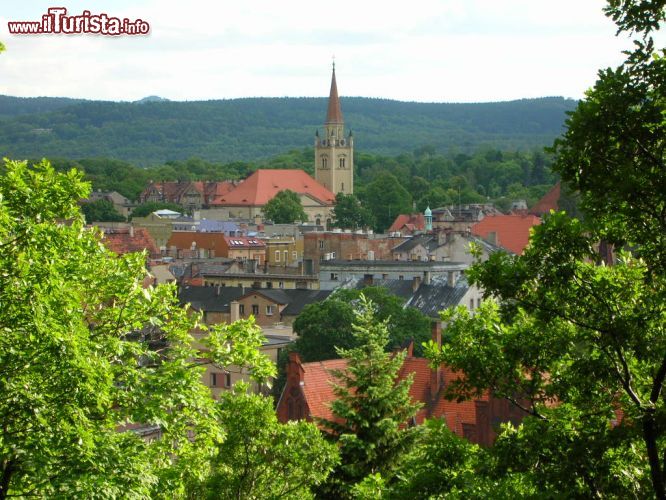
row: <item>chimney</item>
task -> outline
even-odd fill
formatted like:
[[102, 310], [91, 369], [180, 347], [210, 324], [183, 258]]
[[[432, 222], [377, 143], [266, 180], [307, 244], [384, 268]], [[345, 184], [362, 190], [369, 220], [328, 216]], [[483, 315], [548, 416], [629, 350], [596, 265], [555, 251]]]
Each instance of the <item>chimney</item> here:
[[431, 272], [429, 271], [424, 271], [424, 278], [423, 283], [426, 285], [430, 285], [431, 283]]
[[134, 238], [134, 229], [133, 225], [130, 225], [129, 228], [129, 234], [130, 238]]
[[421, 283], [421, 279], [420, 276], [414, 276], [413, 280], [412, 281], [412, 292], [415, 293], [418, 289], [419, 288]]
[[493, 245], [497, 246], [498, 244], [497, 232], [496, 231], [492, 231], [487, 234], [487, 235], [485, 239], [490, 243]]
[[304, 371], [300, 357], [297, 352], [293, 351], [289, 353], [289, 360], [287, 368], [287, 384], [292, 383], [296, 384], [300, 386], [304, 385]]
[[234, 322], [240, 319], [240, 305], [238, 301], [232, 301], [230, 304], [230, 322]]
[[[430, 395], [432, 401], [438, 396], [441, 387], [442, 375], [441, 365], [436, 368], [430, 368]], [[442, 342], [441, 331], [441, 321], [436, 321], [432, 323], [432, 340], [437, 346], [441, 347]]]
[[455, 287], [455, 285], [457, 281], [457, 277], [458, 273], [455, 271], [449, 271], [447, 274], [447, 285], [450, 287]]

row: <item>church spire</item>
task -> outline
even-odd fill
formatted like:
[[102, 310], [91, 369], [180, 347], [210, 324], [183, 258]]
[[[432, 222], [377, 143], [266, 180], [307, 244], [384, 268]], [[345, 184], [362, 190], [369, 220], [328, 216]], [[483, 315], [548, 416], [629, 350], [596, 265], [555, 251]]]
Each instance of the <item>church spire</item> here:
[[335, 62], [333, 62], [332, 76], [328, 106], [326, 124], [340, 124], [344, 123], [338, 94], [335, 72]]

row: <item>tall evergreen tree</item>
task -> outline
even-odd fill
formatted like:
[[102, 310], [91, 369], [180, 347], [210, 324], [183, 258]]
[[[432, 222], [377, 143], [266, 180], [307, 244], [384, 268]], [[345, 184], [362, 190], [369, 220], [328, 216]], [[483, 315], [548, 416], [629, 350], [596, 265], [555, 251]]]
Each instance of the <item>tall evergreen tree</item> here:
[[358, 347], [338, 350], [340, 356], [348, 360], [346, 369], [331, 371], [337, 382], [334, 386], [335, 401], [331, 405], [334, 419], [321, 419], [320, 423], [340, 445], [341, 463], [323, 488], [326, 496], [348, 497], [351, 488], [369, 475], [379, 473], [386, 479], [391, 478], [401, 456], [409, 449], [415, 438], [414, 429], [406, 425], [418, 410], [419, 405], [412, 402], [409, 393], [413, 376], [397, 379], [405, 357], [405, 352], [388, 353], [383, 349], [389, 340], [387, 321], [378, 322], [375, 317], [374, 305], [362, 295], [360, 301], [360, 310], [356, 312], [354, 331], [360, 342]]

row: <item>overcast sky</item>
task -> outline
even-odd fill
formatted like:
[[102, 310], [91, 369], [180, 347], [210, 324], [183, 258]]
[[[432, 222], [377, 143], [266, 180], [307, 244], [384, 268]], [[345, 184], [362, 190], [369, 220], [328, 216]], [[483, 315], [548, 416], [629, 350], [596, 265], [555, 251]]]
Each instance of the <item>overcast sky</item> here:
[[[201, 1], [194, 0], [40, 1], [0, 0], [0, 39], [8, 49], [0, 57], [0, 94], [23, 96], [58, 96], [114, 100], [135, 100], [152, 94], [174, 100], [192, 100], [263, 96], [326, 96], [329, 87], [331, 62], [334, 55], [340, 95], [419, 101], [452, 102], [481, 102], [545, 96], [582, 97], [585, 90], [594, 84], [597, 68], [619, 65], [623, 58], [620, 51], [631, 46], [625, 36], [615, 37], [615, 25], [602, 14], [603, 0], [417, 0], [412, 2], [235, 0]], [[97, 14], [146, 20], [152, 28], [148, 36], [52, 35], [9, 35], [7, 21], [38, 20], [54, 5], [67, 7], [69, 14], [79, 14], [85, 9]]]

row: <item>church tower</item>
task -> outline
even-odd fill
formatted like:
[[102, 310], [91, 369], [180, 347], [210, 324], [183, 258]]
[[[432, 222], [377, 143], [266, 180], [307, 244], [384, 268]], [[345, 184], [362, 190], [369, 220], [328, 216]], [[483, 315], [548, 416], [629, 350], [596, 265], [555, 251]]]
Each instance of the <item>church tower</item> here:
[[335, 62], [333, 68], [328, 107], [323, 136], [319, 137], [319, 131], [316, 132], [315, 143], [315, 179], [335, 194], [341, 193], [348, 194], [353, 194], [353, 137], [351, 132], [345, 137], [343, 118], [338, 94], [335, 71]]

